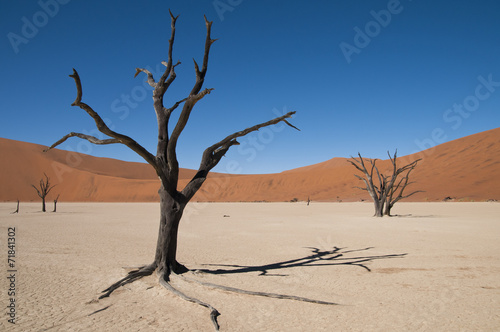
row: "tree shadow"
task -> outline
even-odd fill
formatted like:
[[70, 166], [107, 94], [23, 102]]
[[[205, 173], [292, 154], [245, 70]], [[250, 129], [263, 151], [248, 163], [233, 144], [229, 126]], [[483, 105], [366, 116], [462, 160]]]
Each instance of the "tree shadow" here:
[[259, 275], [270, 276], [288, 276], [285, 274], [272, 274], [268, 271], [284, 270], [289, 268], [311, 266], [327, 266], [344, 265], [357, 266], [363, 268], [371, 273], [371, 269], [366, 264], [375, 260], [397, 258], [401, 258], [407, 255], [407, 253], [401, 254], [395, 254], [366, 256], [362, 255], [351, 257], [344, 256], [353, 253], [357, 253], [373, 249], [373, 247], [369, 247], [361, 249], [349, 250], [344, 250], [347, 248], [341, 248], [334, 246], [332, 250], [324, 250], [314, 247], [305, 247], [312, 252], [312, 254], [302, 257], [285, 261], [262, 265], [247, 266], [241, 265], [211, 264], [203, 264], [207, 266], [227, 267], [225, 268], [219, 268], [214, 270], [210, 269], [199, 269], [195, 271], [198, 272], [213, 274], [230, 274], [256, 272], [260, 272]]
[[436, 218], [439, 216], [433, 215], [422, 215], [404, 214], [395, 214], [390, 216], [390, 217], [401, 218]]

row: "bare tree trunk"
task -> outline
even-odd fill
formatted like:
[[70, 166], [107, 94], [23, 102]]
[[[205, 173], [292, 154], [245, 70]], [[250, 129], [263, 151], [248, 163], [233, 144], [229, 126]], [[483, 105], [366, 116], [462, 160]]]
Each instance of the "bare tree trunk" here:
[[181, 201], [180, 197], [172, 197], [162, 186], [159, 191], [160, 199], [160, 221], [158, 238], [154, 264], [157, 266], [158, 273], [162, 273], [167, 277], [172, 272], [178, 274], [180, 274], [187, 271], [187, 268], [177, 262], [176, 254], [177, 250], [177, 242], [179, 225], [185, 206]]
[[58, 199], [60, 195], [59, 194], [56, 198], [55, 200], [54, 198], [54, 207], [53, 212], [56, 212], [56, 207], [58, 200]]
[[382, 202], [377, 199], [375, 199], [374, 202], [375, 213], [374, 216], [377, 217], [381, 217], [383, 216], [384, 202]]
[[19, 213], [19, 207], [20, 203], [18, 199], [17, 201], [17, 207], [16, 211], [15, 211], [10, 214]]
[[46, 196], [42, 197], [42, 212], [46, 212], [46, 206], [45, 197]]
[[[394, 205], [399, 199], [397, 200], [393, 198], [392, 189], [388, 196], [387, 195], [386, 202], [384, 212], [384, 216], [391, 216], [391, 209], [392, 209]], [[408, 195], [407, 197], [409, 197]]]
[[389, 216], [391, 216], [391, 211], [392, 207], [390, 203], [388, 204], [386, 204], [385, 207], [384, 211], [384, 215]]

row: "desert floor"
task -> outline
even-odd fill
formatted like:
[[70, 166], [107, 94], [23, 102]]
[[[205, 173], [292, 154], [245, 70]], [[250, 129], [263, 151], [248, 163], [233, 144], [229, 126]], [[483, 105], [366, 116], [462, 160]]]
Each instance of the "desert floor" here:
[[[300, 203], [194, 203], [188, 206], [180, 228], [178, 260], [192, 269], [207, 270], [188, 277], [252, 291], [273, 292], [334, 302], [339, 305], [325, 305], [237, 294], [210, 288], [174, 276], [171, 283], [178, 289], [213, 305], [221, 314], [218, 320], [223, 331], [500, 331], [500, 203], [398, 203], [393, 211], [398, 217], [372, 218], [372, 203], [313, 203], [309, 206]], [[125, 275], [127, 268], [152, 262], [155, 248], [160, 205], [153, 203], [58, 203], [58, 213], [41, 213], [40, 203], [21, 203], [20, 214], [12, 214], [16, 203], [0, 203], [1, 307], [7, 314], [9, 281], [7, 236], [9, 227], [15, 227], [16, 325], [10, 324], [7, 315], [1, 315], [0, 330], [39, 331], [214, 331], [207, 309], [185, 301], [158, 285], [155, 274], [116, 290], [108, 299], [96, 300], [102, 290]]]

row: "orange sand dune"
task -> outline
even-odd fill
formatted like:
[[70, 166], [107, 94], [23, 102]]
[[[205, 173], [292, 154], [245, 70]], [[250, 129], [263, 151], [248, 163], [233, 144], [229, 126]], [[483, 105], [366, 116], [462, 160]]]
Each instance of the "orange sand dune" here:
[[[44, 146], [0, 138], [0, 152], [2, 156], [0, 162], [1, 178], [0, 201], [26, 201], [39, 200], [31, 184], [37, 184], [45, 172], [56, 186], [49, 195], [48, 200], [54, 199], [60, 193], [60, 201], [85, 201], [106, 202], [129, 201], [158, 201], [159, 182], [153, 169], [147, 164], [121, 161], [107, 158], [100, 158], [55, 149], [43, 154]], [[498, 128], [442, 144], [414, 155], [399, 158], [403, 164], [419, 158], [423, 158], [412, 174], [413, 185], [407, 189], [426, 191], [413, 196], [407, 200], [420, 201], [435, 201], [450, 197], [460, 200], [477, 200], [500, 199], [500, 128]], [[194, 201], [288, 201], [292, 199], [326, 201], [356, 201], [370, 198], [366, 192], [353, 187], [362, 185], [353, 175], [356, 170], [343, 158], [334, 158], [322, 163], [286, 171], [276, 174], [254, 175], [240, 175], [212, 174], [196, 196]], [[179, 185], [183, 186], [195, 174], [194, 170], [181, 169]], [[390, 161], [378, 161], [381, 169], [388, 168]]]

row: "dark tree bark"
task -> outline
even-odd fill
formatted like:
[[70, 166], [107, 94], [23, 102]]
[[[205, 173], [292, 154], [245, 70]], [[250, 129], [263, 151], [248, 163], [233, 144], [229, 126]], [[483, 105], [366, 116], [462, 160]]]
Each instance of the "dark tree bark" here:
[[[358, 152], [359, 160], [353, 157], [350, 158], [353, 160], [348, 160], [351, 164], [364, 174], [364, 177], [354, 174], [357, 178], [361, 180], [365, 183], [365, 187], [356, 187], [360, 189], [368, 191], [374, 203], [375, 212], [374, 216], [379, 217], [383, 217], [383, 207], [385, 203], [385, 180], [380, 174], [376, 165], [377, 159], [369, 159], [370, 167], [369, 172], [366, 166], [365, 161]], [[374, 176], [376, 176], [378, 180], [378, 186], [376, 180], [374, 182]]]
[[[295, 112], [290, 112], [284, 115], [235, 133], [208, 147], [203, 153], [199, 168], [196, 174], [182, 190], [178, 190], [178, 184], [179, 166], [176, 153], [177, 142], [188, 121], [194, 106], [214, 89], [202, 89], [208, 66], [208, 59], [211, 46], [216, 40], [211, 38], [211, 24], [205, 16], [206, 35], [203, 59], [201, 66], [194, 60], [194, 67], [196, 78], [195, 82], [188, 96], [168, 107], [164, 106], [164, 95], [176, 77], [175, 69], [181, 62], [173, 64], [172, 56], [175, 34], [175, 26], [177, 18], [170, 11], [171, 21], [171, 33], [169, 44], [167, 60], [161, 63], [166, 67], [161, 77], [156, 80], [148, 69], [137, 68], [135, 76], [141, 73], [146, 74], [148, 84], [153, 87], [153, 104], [158, 124], [157, 154], [152, 154], [130, 137], [111, 130], [97, 113], [88, 105], [82, 101], [82, 86], [80, 78], [76, 70], [69, 76], [74, 79], [77, 90], [77, 96], [72, 106], [78, 106], [94, 119], [98, 130], [110, 138], [104, 139], [99, 139], [95, 137], [79, 133], [70, 132], [44, 151], [52, 149], [71, 137], [77, 137], [95, 144], [124, 144], [138, 154], [154, 168], [161, 182], [161, 186], [159, 190], [161, 212], [157, 244], [154, 261], [150, 264], [130, 272], [127, 276], [104, 290], [101, 298], [109, 296], [115, 289], [143, 277], [151, 274], [156, 270], [162, 285], [189, 301], [197, 303], [210, 309], [214, 326], [218, 329], [216, 318], [218, 313], [214, 308], [207, 304], [183, 294], [174, 289], [168, 282], [171, 274], [180, 274], [189, 270], [177, 261], [177, 239], [179, 227], [183, 212], [187, 204], [200, 188], [206, 179], [211, 169], [216, 166], [231, 146], [239, 144], [237, 138], [244, 136], [261, 128], [282, 122], [297, 129], [287, 121]], [[180, 115], [171, 133], [169, 131], [169, 122], [171, 114], [182, 105]]]
[[60, 195], [58, 195], [54, 200], [54, 207], [53, 212], [56, 212], [56, 206]]
[[368, 191], [374, 203], [375, 212], [374, 217], [381, 217], [385, 215], [390, 216], [391, 210], [395, 203], [404, 198], [410, 197], [414, 194], [423, 191], [415, 191], [405, 195], [404, 191], [408, 185], [414, 183], [409, 181], [409, 176], [411, 172], [416, 166], [421, 159], [416, 160], [402, 167], [397, 167], [397, 150], [392, 157], [388, 151], [392, 166], [390, 174], [388, 175], [381, 174], [376, 164], [377, 159], [369, 159], [369, 168], [366, 167], [365, 161], [358, 152], [359, 160], [353, 157], [348, 161], [355, 167], [364, 174], [364, 177], [355, 174], [356, 177], [364, 182], [365, 187], [357, 187], [357, 188]]
[[17, 206], [16, 211], [12, 212], [11, 214], [19, 213], [19, 207], [20, 203], [18, 199], [17, 202]]
[[39, 187], [38, 189], [35, 185], [31, 185], [36, 191], [38, 195], [42, 200], [42, 212], [46, 212], [46, 197], [50, 191], [55, 185], [51, 186], [50, 184], [50, 180], [46, 174], [44, 172], [45, 180], [41, 179], [39, 183]]
[[407, 198], [419, 192], [424, 192], [420, 190], [414, 191], [410, 193], [405, 195], [404, 192], [408, 185], [415, 183], [413, 182], [409, 182], [409, 178], [410, 174], [417, 164], [421, 159], [416, 160], [400, 168], [397, 167], [397, 152], [396, 150], [393, 157], [388, 153], [390, 159], [392, 164], [393, 173], [393, 177], [401, 176], [401, 178], [395, 180], [392, 186], [388, 189], [388, 193], [386, 198], [386, 202], [385, 206], [384, 215], [391, 216], [391, 210], [396, 202], [402, 199]]

